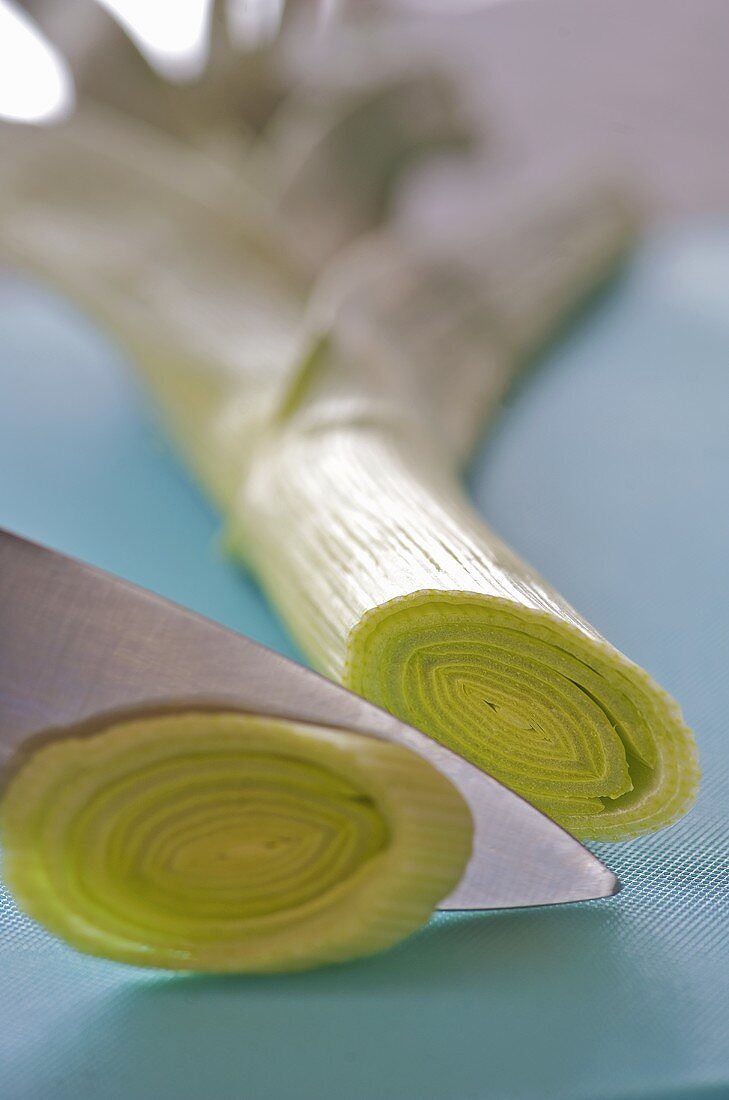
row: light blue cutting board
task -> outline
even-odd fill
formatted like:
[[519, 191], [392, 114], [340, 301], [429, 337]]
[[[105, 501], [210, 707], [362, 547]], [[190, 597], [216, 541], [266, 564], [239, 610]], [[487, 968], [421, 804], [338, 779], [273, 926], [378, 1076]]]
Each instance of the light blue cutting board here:
[[[178, 978], [80, 957], [31, 925], [4, 896], [0, 900], [0, 1097], [4, 1100], [480, 1100], [729, 1097], [729, 231], [706, 228], [674, 233], [646, 246], [627, 276], [549, 355], [512, 398], [472, 474], [473, 491], [486, 517], [620, 647], [644, 665], [680, 699], [700, 741], [705, 778], [698, 806], [684, 822], [662, 835], [601, 850], [625, 883], [622, 895], [608, 902], [546, 910], [435, 918], [425, 932], [383, 957], [292, 978]], [[291, 654], [296, 652], [255, 587], [218, 549], [217, 520], [158, 435], [120, 350], [61, 300], [10, 277], [0, 284], [0, 523], [131, 579]]]

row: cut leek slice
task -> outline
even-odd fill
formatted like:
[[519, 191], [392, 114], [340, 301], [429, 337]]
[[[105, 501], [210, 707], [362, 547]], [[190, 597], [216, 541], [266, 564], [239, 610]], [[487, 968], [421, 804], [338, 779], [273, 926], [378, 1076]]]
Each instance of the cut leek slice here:
[[84, 952], [142, 966], [215, 972], [255, 972], [297, 970], [367, 955], [391, 946], [427, 921], [435, 905], [457, 885], [470, 854], [471, 820], [466, 804], [450, 782], [419, 756], [402, 746], [357, 734], [230, 712], [188, 713], [121, 721], [89, 737], [64, 737], [37, 750], [8, 784], [1, 811], [5, 879], [22, 908], [51, 931]]

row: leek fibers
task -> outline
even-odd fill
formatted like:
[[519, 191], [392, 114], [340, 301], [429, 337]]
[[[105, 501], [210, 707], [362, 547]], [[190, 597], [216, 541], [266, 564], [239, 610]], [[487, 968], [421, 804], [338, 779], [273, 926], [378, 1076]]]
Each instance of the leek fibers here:
[[121, 721], [87, 737], [64, 736], [37, 750], [9, 783], [1, 808], [5, 879], [24, 910], [64, 940], [88, 953], [142, 966], [215, 972], [296, 970], [362, 956], [387, 948], [427, 921], [435, 905], [456, 886], [470, 854], [471, 818], [463, 798], [437, 770], [407, 748], [358, 734], [229, 712], [193, 712]]
[[314, 665], [448, 745], [513, 788], [581, 838], [616, 840], [670, 825], [691, 805], [699, 780], [694, 744], [676, 703], [647, 675], [613, 648], [482, 522], [463, 495], [458, 474], [478, 433], [524, 360], [624, 250], [632, 228], [619, 200], [591, 187], [563, 188], [489, 234], [474, 234], [464, 254], [436, 257], [384, 237], [353, 249], [324, 273], [304, 313], [301, 290], [286, 274], [286, 259], [265, 248], [231, 203], [219, 168], [203, 171], [202, 160], [157, 138], [128, 158], [129, 144], [80, 118], [37, 153], [7, 167], [5, 240], [19, 259], [56, 280], [115, 328], [133, 349], [173, 435], [226, 517], [227, 546], [253, 569]]

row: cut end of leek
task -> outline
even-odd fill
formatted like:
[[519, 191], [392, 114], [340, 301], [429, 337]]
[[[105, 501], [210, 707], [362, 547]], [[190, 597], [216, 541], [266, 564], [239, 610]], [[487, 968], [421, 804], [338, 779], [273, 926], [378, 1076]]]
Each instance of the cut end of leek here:
[[465, 802], [449, 781], [423, 759], [402, 746], [351, 733], [230, 712], [191, 712], [120, 722], [89, 738], [65, 737], [38, 749], [11, 781], [4, 796], [1, 813], [5, 879], [22, 909], [52, 932], [84, 952], [142, 966], [214, 972], [256, 972], [296, 970], [368, 955], [393, 945], [426, 922], [436, 904], [457, 885], [471, 852], [471, 818]]
[[676, 703], [644, 672], [606, 643], [595, 641], [570, 624], [503, 599], [462, 592], [419, 591], [379, 606], [366, 614], [350, 635], [346, 685], [422, 730], [510, 787], [581, 839], [616, 841], [671, 825], [692, 805], [698, 787], [699, 775], [694, 741]]

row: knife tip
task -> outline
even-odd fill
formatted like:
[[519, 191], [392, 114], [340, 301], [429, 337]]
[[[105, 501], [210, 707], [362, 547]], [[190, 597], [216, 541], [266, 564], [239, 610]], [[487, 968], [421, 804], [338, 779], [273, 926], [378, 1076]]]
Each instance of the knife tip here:
[[614, 896], [621, 892], [623, 887], [622, 883], [618, 877], [612, 872], [611, 872], [606, 868], [612, 884], [610, 890], [603, 896], [609, 897]]
[[579, 900], [598, 900], [613, 897], [622, 890], [622, 883], [615, 873], [602, 862], [594, 853], [590, 853], [592, 859], [588, 874], [589, 880], [583, 883], [583, 888], [587, 887], [589, 894], [583, 892]]

